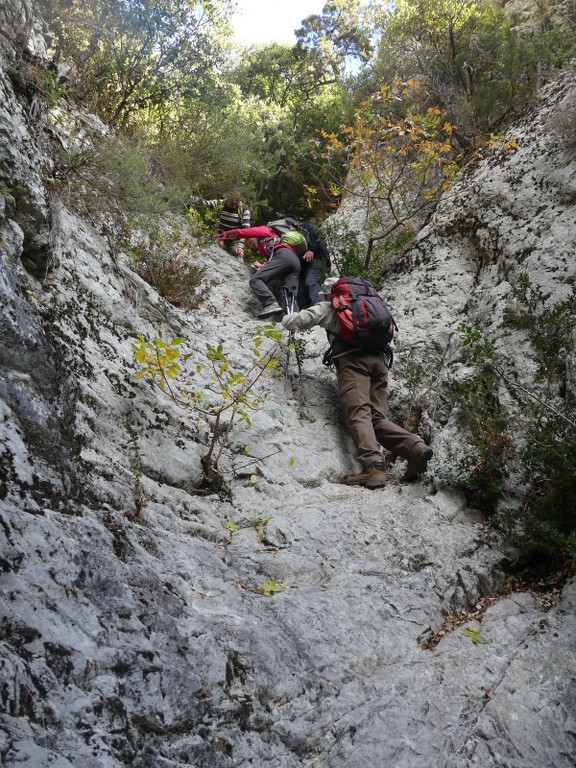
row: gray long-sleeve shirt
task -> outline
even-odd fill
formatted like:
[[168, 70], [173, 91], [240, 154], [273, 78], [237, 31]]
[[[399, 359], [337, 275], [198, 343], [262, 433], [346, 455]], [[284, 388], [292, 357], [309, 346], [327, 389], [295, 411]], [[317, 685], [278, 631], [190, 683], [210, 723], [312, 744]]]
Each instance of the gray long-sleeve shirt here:
[[282, 325], [289, 331], [298, 330], [306, 330], [315, 326], [319, 325], [329, 331], [333, 334], [337, 334], [340, 329], [340, 323], [330, 301], [322, 301], [306, 309], [285, 316], [281, 321]]
[[299, 330], [306, 330], [318, 325], [324, 328], [328, 331], [333, 349], [333, 360], [351, 353], [360, 351], [359, 347], [344, 342], [337, 338], [341, 325], [336, 312], [330, 301], [321, 301], [306, 309], [284, 316], [281, 321], [282, 326], [290, 331]]

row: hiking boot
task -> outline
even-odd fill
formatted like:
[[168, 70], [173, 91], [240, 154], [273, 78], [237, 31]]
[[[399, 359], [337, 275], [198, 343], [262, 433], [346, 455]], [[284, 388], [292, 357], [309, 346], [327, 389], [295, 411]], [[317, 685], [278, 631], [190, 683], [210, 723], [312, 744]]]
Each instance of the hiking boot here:
[[433, 450], [422, 441], [413, 445], [409, 452], [407, 457], [408, 461], [403, 480], [408, 481], [418, 478], [426, 469], [427, 465], [433, 454]]
[[262, 311], [258, 313], [257, 317], [260, 318], [268, 317], [268, 316], [279, 313], [283, 311], [282, 307], [276, 302], [271, 304], [264, 307]]
[[358, 474], [345, 477], [345, 483], [351, 485], [357, 485], [369, 488], [375, 488], [383, 486], [389, 478], [383, 461], [377, 461]]

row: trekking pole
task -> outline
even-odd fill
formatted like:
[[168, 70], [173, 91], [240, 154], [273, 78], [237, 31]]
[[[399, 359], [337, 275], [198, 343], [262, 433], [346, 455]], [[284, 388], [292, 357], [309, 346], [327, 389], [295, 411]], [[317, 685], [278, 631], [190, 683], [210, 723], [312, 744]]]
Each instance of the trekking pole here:
[[295, 311], [296, 305], [296, 294], [297, 288], [293, 288], [288, 291], [288, 289], [284, 289], [286, 294], [287, 313], [291, 314]]
[[302, 381], [303, 369], [302, 344], [295, 341], [294, 343], [295, 347], [295, 354], [300, 382]]
[[[287, 314], [293, 313], [296, 307], [296, 294], [297, 288], [293, 288], [289, 290], [283, 286], [282, 288], [285, 307]], [[295, 331], [289, 331], [288, 344], [286, 351], [285, 374], [285, 379], [289, 380], [289, 366], [291, 351], [293, 347], [296, 351]], [[296, 355], [299, 371], [302, 366], [298, 360], [298, 355]]]
[[[289, 330], [288, 340], [288, 344], [286, 348], [286, 354], [284, 370], [284, 377], [287, 381], [289, 377], [289, 365], [291, 349], [293, 344], [294, 332]], [[291, 313], [291, 308], [290, 293], [286, 287], [282, 286], [282, 290], [284, 302], [285, 309], [287, 314]]]
[[[302, 345], [296, 339], [295, 332], [293, 331], [290, 336], [290, 343], [294, 348], [298, 371], [298, 375], [301, 382], [303, 372], [302, 367]], [[297, 309], [297, 305], [296, 298], [298, 290], [298, 287], [293, 287], [290, 292], [289, 305], [288, 311], [292, 313]]]

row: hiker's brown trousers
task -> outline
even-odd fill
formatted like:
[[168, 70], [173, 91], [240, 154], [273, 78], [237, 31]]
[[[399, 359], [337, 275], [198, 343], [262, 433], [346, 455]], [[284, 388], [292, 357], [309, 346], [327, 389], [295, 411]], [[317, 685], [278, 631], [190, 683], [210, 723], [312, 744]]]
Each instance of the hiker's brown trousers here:
[[351, 434], [357, 449], [357, 457], [363, 469], [382, 459], [378, 444], [394, 454], [406, 458], [411, 447], [422, 439], [390, 421], [387, 417], [388, 407], [388, 367], [384, 354], [353, 352], [335, 359], [339, 389], [339, 394], [346, 425]]

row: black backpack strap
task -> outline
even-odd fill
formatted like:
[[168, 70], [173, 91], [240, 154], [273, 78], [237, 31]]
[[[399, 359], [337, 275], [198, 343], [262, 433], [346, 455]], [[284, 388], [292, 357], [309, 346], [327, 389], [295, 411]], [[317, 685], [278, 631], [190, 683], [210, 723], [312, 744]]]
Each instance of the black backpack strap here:
[[323, 356], [322, 361], [323, 365], [330, 369], [334, 367], [333, 356], [333, 350], [331, 345], [326, 351]]
[[394, 349], [389, 344], [385, 349], [384, 353], [387, 359], [387, 366], [389, 370], [391, 370], [393, 366], [394, 360]]

